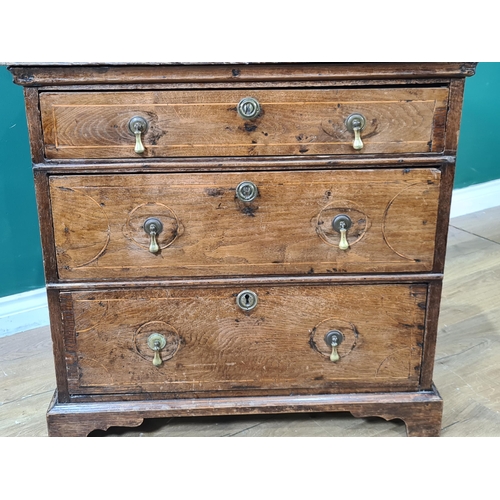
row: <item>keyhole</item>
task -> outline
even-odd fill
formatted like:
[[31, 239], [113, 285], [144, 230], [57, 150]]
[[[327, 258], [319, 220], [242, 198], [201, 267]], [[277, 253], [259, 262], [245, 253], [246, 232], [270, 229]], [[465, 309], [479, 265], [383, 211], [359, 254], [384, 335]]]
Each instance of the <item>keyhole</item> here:
[[247, 311], [254, 309], [257, 305], [257, 300], [258, 302], [257, 296], [253, 291], [244, 290], [238, 294], [236, 302], [237, 304], [242, 310]]
[[250, 115], [253, 114], [254, 110], [255, 109], [253, 104], [249, 102], [246, 102], [243, 107], [244, 112], [246, 115]]

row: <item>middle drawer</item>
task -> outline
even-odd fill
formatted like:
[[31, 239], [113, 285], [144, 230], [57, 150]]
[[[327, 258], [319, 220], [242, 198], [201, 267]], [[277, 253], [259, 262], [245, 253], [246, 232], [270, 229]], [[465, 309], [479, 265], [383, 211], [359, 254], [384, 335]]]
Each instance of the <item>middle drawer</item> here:
[[433, 264], [441, 173], [438, 169], [427, 168], [367, 169], [359, 170], [176, 174], [140, 174], [51, 176], [50, 187], [59, 280], [86, 280], [279, 274], [307, 274], [405, 272], [424, 272], [432, 270]]

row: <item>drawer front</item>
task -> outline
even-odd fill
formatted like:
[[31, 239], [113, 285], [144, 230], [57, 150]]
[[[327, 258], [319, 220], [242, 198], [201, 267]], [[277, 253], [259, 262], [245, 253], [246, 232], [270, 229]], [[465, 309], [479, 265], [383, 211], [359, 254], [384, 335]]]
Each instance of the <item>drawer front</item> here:
[[[440, 185], [440, 170], [411, 168], [334, 171], [178, 174], [53, 176], [49, 178], [59, 279], [64, 280], [87, 280], [283, 274], [308, 274], [400, 272], [431, 271], [433, 264]], [[242, 201], [236, 195], [237, 188], [247, 181], [254, 184], [257, 196], [252, 202]], [[159, 251], [151, 252], [152, 237], [144, 228], [146, 221], [152, 218], [161, 222], [162, 229], [154, 239]], [[351, 223], [345, 234], [348, 247], [341, 249], [342, 233], [334, 224], [338, 216], [347, 216]]]
[[[125, 291], [83, 292], [64, 292], [61, 296], [69, 390], [71, 394], [152, 393], [198, 393], [210, 391], [349, 391], [410, 390], [418, 387], [421, 363], [427, 290], [427, 285], [317, 285], [269, 286], [252, 284], [250, 291], [257, 295], [257, 307], [247, 312], [238, 307], [236, 297], [248, 287], [224, 287], [144, 289]], [[332, 332], [340, 336], [336, 361], [331, 360], [333, 348], [326, 342]], [[155, 349], [159, 349], [155, 367]]]
[[[237, 90], [103, 92], [43, 92], [40, 97], [40, 104], [46, 157], [50, 159], [98, 158], [187, 157], [285, 155], [412, 153], [442, 152], [448, 93], [447, 88], [392, 88], [387, 89]], [[346, 120], [351, 114], [362, 114], [366, 122], [361, 132], [362, 149], [354, 149], [354, 132], [347, 129]], [[238, 104], [249, 96], [260, 104], [260, 114], [254, 119], [244, 119], [237, 113]], [[135, 152], [136, 141], [129, 125], [131, 119], [137, 116], [144, 118], [148, 127], [140, 136], [144, 151], [140, 154]]]

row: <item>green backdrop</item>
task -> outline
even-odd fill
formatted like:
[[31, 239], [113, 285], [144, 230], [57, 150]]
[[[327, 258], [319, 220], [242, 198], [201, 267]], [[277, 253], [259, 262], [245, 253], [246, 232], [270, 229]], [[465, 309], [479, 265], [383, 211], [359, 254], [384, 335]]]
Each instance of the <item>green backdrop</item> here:
[[13, 84], [11, 75], [3, 65], [0, 69], [0, 239], [0, 297], [18, 293], [42, 287], [44, 283], [43, 269], [34, 188], [31, 167], [31, 161], [22, 87]]
[[[13, 84], [11, 76], [4, 65], [0, 67], [0, 211], [0, 297], [40, 288], [44, 285], [41, 250], [40, 244], [27, 129], [22, 88]], [[497, 96], [500, 86], [500, 63], [478, 63], [476, 75], [466, 80], [462, 127], [460, 136], [455, 189], [500, 178], [500, 169], [497, 164], [496, 137], [496, 123], [500, 114], [500, 100]]]

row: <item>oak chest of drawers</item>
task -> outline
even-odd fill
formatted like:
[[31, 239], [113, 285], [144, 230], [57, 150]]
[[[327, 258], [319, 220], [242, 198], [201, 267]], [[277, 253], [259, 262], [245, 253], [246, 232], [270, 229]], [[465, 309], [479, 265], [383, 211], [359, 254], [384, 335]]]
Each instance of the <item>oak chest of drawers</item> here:
[[404, 419], [409, 436], [439, 435], [443, 403], [432, 381], [433, 365], [450, 204], [465, 77], [474, 74], [474, 63], [260, 64], [68, 65], [10, 66], [15, 82], [24, 86], [42, 239], [58, 388], [47, 414], [49, 435], [82, 435], [114, 425], [134, 426], [151, 417], [294, 412], [349, 411], [354, 415]]

